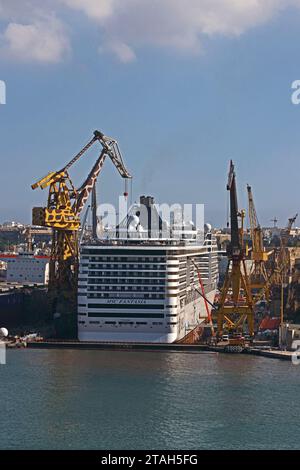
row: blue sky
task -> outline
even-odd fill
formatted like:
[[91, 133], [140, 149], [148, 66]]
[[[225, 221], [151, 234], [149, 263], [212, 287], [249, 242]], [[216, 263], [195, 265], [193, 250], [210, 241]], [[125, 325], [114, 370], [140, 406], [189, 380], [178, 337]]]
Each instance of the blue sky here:
[[[22, 2], [0, 0], [0, 79], [5, 80], [7, 88], [6, 105], [0, 105], [0, 143], [2, 170], [0, 176], [0, 222], [11, 219], [29, 222], [32, 206], [45, 204], [46, 193], [31, 190], [30, 185], [49, 171], [58, 169], [74, 155], [90, 138], [96, 128], [118, 139], [127, 165], [134, 177], [133, 186], [135, 198], [144, 193], [151, 194], [160, 202], [205, 203], [206, 219], [216, 225], [224, 225], [226, 221], [226, 182], [229, 158], [236, 163], [240, 207], [246, 207], [246, 183], [252, 185], [260, 222], [268, 225], [275, 214], [283, 226], [293, 213], [300, 212], [300, 175], [299, 144], [300, 107], [291, 103], [291, 83], [300, 77], [299, 31], [300, 23], [300, 2], [291, 0], [287, 9], [280, 0], [269, 0], [270, 10], [256, 9], [260, 1], [243, 0], [248, 9], [236, 12], [234, 0], [210, 0], [216, 7], [206, 18], [208, 3], [204, 0], [190, 0], [191, 15], [180, 21], [182, 14], [175, 8], [166, 14], [164, 7], [170, 7], [170, 0], [160, 0], [161, 8], [150, 8], [148, 0], [140, 0], [139, 9], [135, 8], [135, 0], [122, 0], [129, 5], [126, 14], [119, 11], [118, 0], [46, 0], [42, 12], [36, 1]], [[118, 194], [123, 192], [123, 184], [108, 160], [98, 183], [99, 198], [104, 202], [114, 202]], [[72, 174], [77, 183], [85, 177], [97, 154], [94, 149]], [[214, 12], [214, 22], [208, 22]]]

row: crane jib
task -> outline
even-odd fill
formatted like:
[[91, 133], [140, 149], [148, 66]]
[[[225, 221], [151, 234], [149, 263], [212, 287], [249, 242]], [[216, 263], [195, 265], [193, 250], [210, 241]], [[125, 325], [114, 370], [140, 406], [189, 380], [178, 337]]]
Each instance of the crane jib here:
[[[80, 227], [80, 214], [90, 194], [94, 187], [105, 160], [108, 155], [123, 178], [132, 178], [124, 164], [120, 150], [115, 140], [106, 136], [101, 131], [95, 131], [92, 139], [59, 171], [50, 173], [32, 186], [33, 189], [49, 187], [48, 202], [46, 207], [33, 207], [32, 224], [52, 228], [52, 243], [49, 270], [49, 288], [52, 292], [64, 291], [70, 293], [75, 304], [76, 300], [75, 290], [77, 281], [78, 257], [79, 246], [78, 237], [78, 231]], [[102, 147], [101, 152], [85, 180], [78, 190], [76, 190], [68, 173], [68, 169], [82, 157], [93, 144], [98, 141]]]

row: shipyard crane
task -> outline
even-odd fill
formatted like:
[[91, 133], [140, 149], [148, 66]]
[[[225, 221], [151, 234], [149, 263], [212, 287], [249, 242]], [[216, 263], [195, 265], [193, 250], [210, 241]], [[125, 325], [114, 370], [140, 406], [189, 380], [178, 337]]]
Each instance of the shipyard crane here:
[[283, 279], [284, 278], [286, 277], [287, 269], [289, 262], [289, 254], [287, 248], [288, 241], [290, 234], [290, 232], [298, 216], [298, 213], [296, 213], [295, 216], [288, 218], [288, 222], [286, 227], [281, 234], [280, 245], [280, 249], [279, 262], [280, 262], [283, 275]]
[[285, 282], [287, 268], [289, 261], [289, 255], [287, 250], [287, 246], [288, 240], [292, 227], [296, 220], [299, 214], [295, 214], [295, 216], [289, 218], [286, 226], [281, 232], [280, 241], [280, 245], [279, 249], [275, 250], [274, 255], [274, 259], [272, 277], [272, 285], [278, 286]]
[[[231, 160], [229, 170], [227, 188], [230, 194], [230, 222], [231, 240], [227, 250], [228, 262], [224, 283], [221, 292], [220, 299], [217, 310], [217, 334], [220, 338], [224, 329], [229, 330], [236, 333], [242, 330], [246, 321], [247, 323], [250, 336], [254, 334], [254, 319], [253, 302], [248, 275], [246, 270], [245, 259], [245, 252], [243, 244], [243, 222], [245, 215], [245, 211], [238, 211], [238, 205], [236, 183], [236, 177], [233, 163]], [[239, 227], [239, 217], [241, 220], [241, 227]]]
[[295, 216], [288, 219], [288, 223], [286, 228], [285, 230], [287, 235], [289, 235], [292, 228], [298, 216], [298, 214], [297, 212]]
[[[74, 295], [76, 291], [79, 248], [78, 243], [78, 234], [80, 226], [80, 215], [103, 167], [106, 157], [109, 157], [121, 176], [126, 182], [131, 176], [125, 166], [117, 141], [96, 130], [91, 140], [59, 171], [51, 172], [32, 185], [32, 189], [40, 188], [44, 189], [49, 188], [47, 207], [33, 207], [33, 224], [52, 228], [52, 243], [49, 274], [49, 291], [67, 291]], [[101, 152], [85, 180], [80, 187], [76, 189], [69, 175], [69, 170], [97, 141], [102, 146]], [[125, 185], [124, 197], [128, 195]]]
[[273, 225], [275, 229], [277, 226], [277, 224], [278, 220], [276, 216], [274, 216], [274, 218], [269, 221], [273, 222]]
[[270, 278], [267, 273], [266, 264], [272, 252], [273, 251], [267, 252], [263, 245], [263, 235], [261, 227], [259, 223], [255, 207], [251, 186], [247, 185], [248, 199], [248, 211], [252, 244], [251, 257], [253, 263], [249, 278], [250, 278], [250, 286], [252, 294], [257, 293], [258, 297], [265, 296], [266, 300], [269, 300], [270, 296]]
[[[279, 249], [275, 249], [273, 258], [271, 278], [274, 298], [280, 298], [280, 310], [281, 324], [283, 324], [284, 316], [284, 310], [285, 306], [289, 309], [294, 301], [295, 290], [293, 284], [289, 284], [289, 280], [288, 276], [290, 271], [289, 267], [290, 263], [290, 255], [287, 246], [291, 229], [297, 218], [298, 214], [289, 218], [286, 227], [281, 232]], [[284, 288], [288, 286], [289, 287], [287, 300], [285, 304]]]

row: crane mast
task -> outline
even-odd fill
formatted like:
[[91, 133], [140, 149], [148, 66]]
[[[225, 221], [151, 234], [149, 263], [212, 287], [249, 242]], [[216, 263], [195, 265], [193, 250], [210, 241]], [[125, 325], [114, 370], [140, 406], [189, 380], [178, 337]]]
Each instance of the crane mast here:
[[287, 270], [289, 262], [289, 254], [287, 249], [287, 245], [290, 231], [298, 216], [296, 213], [295, 216], [289, 218], [286, 227], [282, 230], [280, 238], [280, 245], [279, 249], [274, 250], [274, 259], [272, 277], [272, 284], [277, 287], [281, 285], [287, 283]]
[[[96, 130], [93, 137], [63, 168], [56, 172], [51, 172], [47, 175], [32, 185], [32, 189], [40, 188], [44, 189], [49, 188], [47, 207], [33, 207], [32, 223], [36, 225], [52, 228], [52, 242], [49, 271], [49, 290], [56, 297], [63, 293], [75, 301], [76, 295], [79, 249], [78, 233], [80, 228], [80, 215], [93, 189], [107, 157], [109, 157], [122, 178], [129, 179], [131, 176], [125, 166], [117, 141]], [[76, 189], [69, 175], [68, 171], [96, 142], [100, 143], [102, 149], [87, 177], [80, 187]]]
[[288, 282], [286, 278], [288, 274], [289, 269], [288, 268], [290, 260], [289, 251], [288, 253], [287, 247], [288, 241], [290, 234], [290, 232], [298, 216], [298, 212], [294, 216], [288, 219], [288, 224], [281, 237], [281, 250], [282, 252], [281, 259], [283, 274], [283, 278], [286, 283]]
[[[236, 177], [233, 163], [231, 160], [229, 170], [227, 188], [230, 194], [230, 222], [231, 240], [228, 250], [228, 263], [224, 283], [221, 292], [220, 301], [217, 310], [217, 318], [218, 336], [220, 337], [224, 329], [236, 332], [243, 329], [243, 325], [247, 322], [250, 336], [254, 334], [254, 325], [253, 302], [245, 262], [245, 251], [243, 245], [243, 222], [245, 215], [245, 211], [238, 211], [238, 204], [236, 182]], [[239, 217], [241, 220], [241, 227], [239, 227]]]
[[272, 251], [268, 252], [264, 249], [263, 240], [263, 235], [261, 227], [259, 223], [255, 207], [251, 186], [247, 185], [248, 201], [248, 211], [252, 244], [251, 259], [253, 263], [250, 274], [250, 287], [253, 295], [259, 298], [264, 296], [266, 300], [270, 300], [270, 290], [271, 282], [270, 277], [267, 272], [266, 265], [269, 257], [272, 253]]

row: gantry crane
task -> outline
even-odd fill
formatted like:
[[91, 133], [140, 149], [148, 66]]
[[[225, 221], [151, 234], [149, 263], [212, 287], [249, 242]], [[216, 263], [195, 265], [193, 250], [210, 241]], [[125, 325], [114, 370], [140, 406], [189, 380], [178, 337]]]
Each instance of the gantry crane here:
[[[78, 233], [80, 226], [80, 215], [95, 184], [107, 156], [111, 159], [121, 176], [125, 181], [131, 177], [124, 164], [117, 141], [96, 130], [92, 139], [59, 171], [51, 172], [45, 177], [32, 185], [32, 189], [40, 188], [44, 189], [49, 188], [47, 207], [33, 207], [33, 224], [52, 228], [52, 244], [49, 274], [49, 290], [70, 292], [70, 296], [76, 292], [77, 282], [78, 257], [79, 253]], [[96, 141], [101, 144], [102, 149], [100, 154], [82, 185], [76, 189], [69, 175], [68, 171], [87, 151]], [[127, 196], [126, 190], [123, 196]]]
[[263, 245], [263, 235], [261, 227], [259, 223], [256, 211], [251, 187], [247, 184], [248, 200], [248, 210], [250, 226], [251, 238], [252, 242], [251, 259], [253, 262], [252, 268], [249, 276], [250, 280], [250, 288], [253, 295], [256, 294], [257, 298], [265, 297], [268, 301], [270, 297], [270, 289], [271, 281], [266, 268], [266, 264], [273, 251], [267, 252]]
[[[253, 302], [248, 275], [246, 270], [245, 259], [245, 252], [243, 244], [243, 222], [245, 215], [245, 211], [238, 211], [238, 205], [236, 183], [236, 177], [233, 163], [231, 160], [228, 178], [227, 189], [230, 193], [230, 220], [231, 240], [228, 249], [228, 263], [224, 283], [221, 292], [219, 304], [217, 310], [217, 317], [218, 337], [220, 337], [224, 329], [234, 332], [238, 332], [243, 329], [243, 325], [247, 321], [250, 336], [254, 334], [254, 321]], [[239, 217], [241, 220], [241, 229], [239, 226]]]

